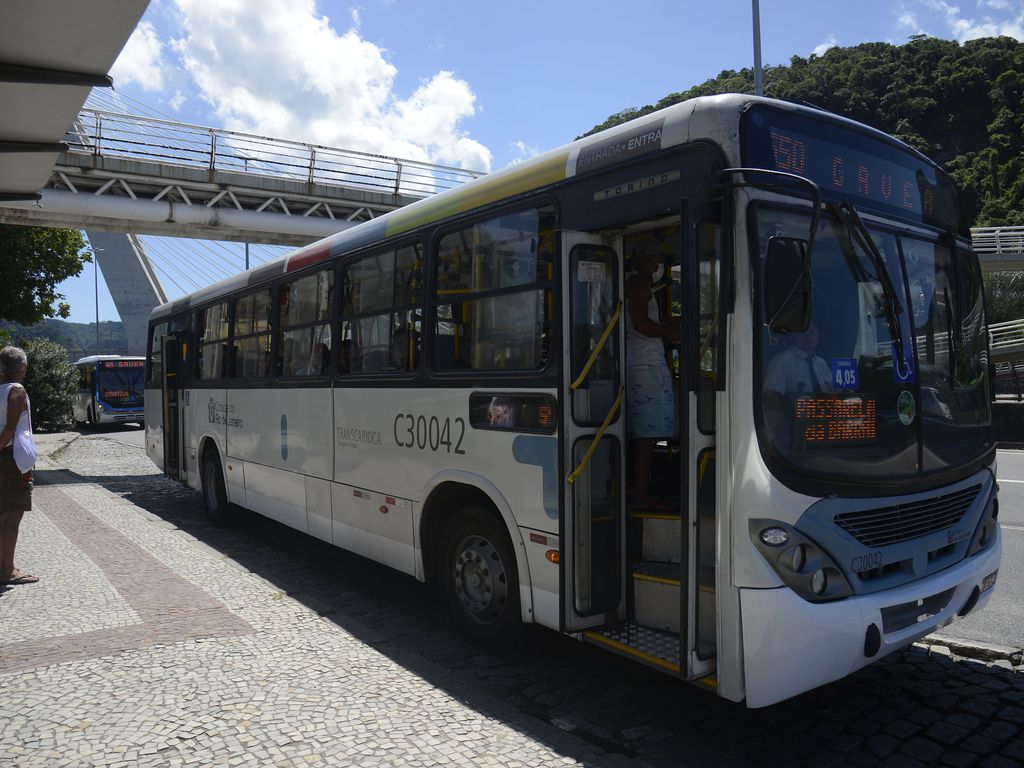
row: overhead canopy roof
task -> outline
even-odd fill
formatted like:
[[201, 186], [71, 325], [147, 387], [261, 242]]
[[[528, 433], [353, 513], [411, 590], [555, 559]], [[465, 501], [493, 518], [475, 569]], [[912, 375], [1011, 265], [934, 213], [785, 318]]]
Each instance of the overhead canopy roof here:
[[149, 0], [3, 0], [0, 28], [0, 201], [34, 199], [48, 181], [61, 148], [59, 144], [82, 107], [91, 87], [112, 84], [107, 74], [145, 11]]

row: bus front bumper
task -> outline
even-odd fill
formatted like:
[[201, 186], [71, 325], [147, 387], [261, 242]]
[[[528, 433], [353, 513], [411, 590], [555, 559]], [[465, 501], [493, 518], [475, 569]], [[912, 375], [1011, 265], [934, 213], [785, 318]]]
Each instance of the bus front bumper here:
[[97, 419], [99, 424], [107, 424], [127, 422], [143, 423], [145, 415], [144, 410], [130, 411], [119, 411], [105, 410], [97, 413]]
[[852, 597], [830, 603], [811, 604], [788, 588], [762, 589], [740, 588], [746, 704], [753, 708], [766, 706], [843, 677], [880, 658], [954, 622], [971, 601], [976, 588], [980, 592], [970, 612], [985, 606], [994, 591], [982, 583], [998, 571], [1001, 555], [1001, 532], [987, 549], [943, 571], [904, 586], [874, 594]]

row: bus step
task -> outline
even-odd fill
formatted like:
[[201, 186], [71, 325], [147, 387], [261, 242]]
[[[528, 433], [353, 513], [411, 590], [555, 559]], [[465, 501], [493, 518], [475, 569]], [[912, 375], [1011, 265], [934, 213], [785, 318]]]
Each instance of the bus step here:
[[641, 559], [645, 561], [676, 563], [681, 562], [682, 537], [681, 532], [681, 518], [680, 514], [654, 513], [635, 511], [630, 514], [632, 525], [640, 527]]
[[678, 634], [672, 634], [645, 627], [629, 621], [613, 627], [584, 631], [583, 636], [584, 640], [607, 648], [661, 670], [676, 674], [680, 673], [679, 657], [680, 651]]
[[678, 633], [680, 629], [680, 594], [681, 582], [679, 568], [671, 564], [645, 562], [634, 564], [631, 568], [633, 599], [633, 615], [638, 624], [652, 629]]

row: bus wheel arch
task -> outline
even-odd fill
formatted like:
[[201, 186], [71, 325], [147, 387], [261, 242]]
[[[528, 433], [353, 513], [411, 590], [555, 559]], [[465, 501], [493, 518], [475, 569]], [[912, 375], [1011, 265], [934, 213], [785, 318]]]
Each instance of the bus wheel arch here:
[[205, 509], [210, 519], [215, 525], [222, 526], [230, 525], [236, 521], [237, 515], [235, 508], [228, 500], [223, 464], [219, 451], [213, 440], [207, 439], [201, 445], [200, 480], [201, 492]]
[[441, 538], [438, 560], [438, 579], [443, 599], [459, 629], [474, 642], [492, 650], [503, 651], [513, 647], [523, 628], [518, 569], [512, 542], [500, 517], [488, 509], [471, 505], [460, 508], [447, 519]]
[[[502, 561], [502, 568], [514, 578], [514, 585], [509, 583], [509, 589], [515, 593], [510, 600], [517, 610], [517, 625], [532, 621], [532, 600], [529, 588], [530, 580], [524, 545], [517, 526], [511, 520], [511, 510], [503, 510], [487, 491], [469, 483], [449, 480], [440, 483], [431, 490], [424, 505], [418, 528], [424, 580], [451, 581], [451, 563], [445, 561], [458, 542], [450, 541], [460, 520], [464, 529], [467, 517], [477, 521], [485, 539], [494, 539]], [[452, 598], [452, 584], [441, 583], [442, 594], [447, 593], [446, 602]], [[472, 632], [466, 632], [484, 644], [496, 645]], [[510, 561], [508, 566], [503, 565], [505, 560]], [[509, 635], [513, 631], [505, 628]]]

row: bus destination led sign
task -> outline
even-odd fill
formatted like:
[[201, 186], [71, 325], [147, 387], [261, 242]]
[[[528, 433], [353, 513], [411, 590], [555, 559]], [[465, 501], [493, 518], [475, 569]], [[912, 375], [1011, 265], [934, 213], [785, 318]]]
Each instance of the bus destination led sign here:
[[[745, 112], [741, 129], [744, 166], [796, 175], [814, 182], [825, 198], [844, 200], [897, 217], [962, 231], [965, 226], [954, 183], [940, 168], [907, 146], [839, 119], [808, 111], [799, 111], [755, 104]], [[751, 176], [758, 184], [762, 178]]]
[[935, 189], [912, 168], [823, 140], [791, 131], [771, 128], [769, 134], [775, 170], [792, 173], [812, 179], [823, 189], [841, 193], [846, 196], [867, 198], [891, 207], [896, 207], [927, 217], [935, 216]]
[[145, 364], [145, 360], [109, 360], [107, 361], [101, 361], [101, 368], [105, 370], [114, 370], [138, 368], [144, 368]]
[[852, 397], [833, 394], [796, 397], [794, 404], [794, 433], [797, 437], [798, 447], [830, 447], [846, 445], [873, 444], [877, 442], [876, 402], [874, 398], [863, 396]]

